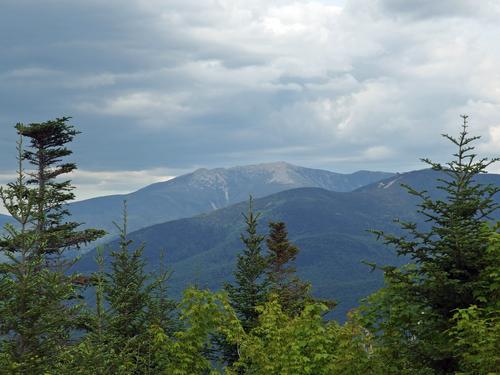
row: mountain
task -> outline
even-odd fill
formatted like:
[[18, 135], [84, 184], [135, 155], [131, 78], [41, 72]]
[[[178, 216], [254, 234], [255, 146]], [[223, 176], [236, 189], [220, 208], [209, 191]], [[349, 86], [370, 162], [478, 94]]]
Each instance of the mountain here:
[[256, 197], [261, 197], [289, 189], [304, 187], [317, 187], [335, 191], [351, 191], [364, 185], [390, 177], [392, 173], [362, 171], [351, 174], [341, 174], [323, 170], [300, 167], [282, 162], [228, 168], [201, 169], [165, 182], [155, 183], [130, 194], [106, 196], [69, 204], [72, 220], [85, 223], [85, 227], [92, 227], [104, 229], [111, 233], [117, 232], [112, 221], [119, 221], [122, 216], [122, 200], [127, 200], [129, 216], [129, 230], [133, 230], [150, 226], [154, 224], [191, 216], [225, 207], [248, 199], [249, 193]]
[[[386, 204], [399, 206], [406, 209], [412, 209], [418, 200], [417, 198], [409, 194], [401, 185], [407, 185], [418, 191], [427, 191], [429, 195], [436, 199], [446, 199], [446, 193], [444, 190], [435, 188], [437, 179], [449, 179], [446, 176], [439, 172], [429, 169], [424, 169], [395, 175], [386, 179], [366, 185], [355, 190], [355, 192], [371, 194], [373, 199], [384, 200]], [[490, 184], [500, 186], [500, 174], [482, 174], [475, 177], [476, 181], [484, 185]], [[498, 201], [500, 197], [498, 193], [495, 199]]]
[[6, 215], [0, 214], [0, 228], [1, 228], [7, 223], [12, 221], [12, 219], [11, 217]]
[[[264, 234], [268, 221], [286, 221], [290, 237], [301, 249], [297, 262], [299, 275], [313, 283], [315, 295], [337, 299], [340, 303], [334, 314], [338, 318], [342, 319], [347, 311], [358, 304], [359, 299], [378, 289], [383, 284], [380, 272], [370, 272], [369, 267], [361, 263], [362, 260], [383, 264], [399, 264], [406, 260], [397, 258], [393, 250], [376, 241], [368, 229], [380, 229], [392, 233], [399, 232], [399, 227], [392, 222], [394, 218], [422, 221], [415, 213], [416, 200], [401, 188], [400, 183], [410, 183], [418, 188], [427, 186], [431, 195], [437, 194], [434, 184], [436, 173], [426, 170], [402, 174], [351, 192], [335, 192], [317, 188], [301, 188], [281, 192], [255, 200], [255, 209], [262, 213], [260, 229]], [[243, 248], [238, 235], [244, 228], [241, 213], [246, 211], [246, 202], [191, 218], [172, 221], [156, 225], [133, 232], [129, 236], [136, 244], [145, 243], [145, 257], [152, 270], [157, 263], [160, 251], [165, 249], [167, 261], [174, 271], [171, 281], [171, 292], [177, 296], [188, 285], [194, 283], [214, 289], [219, 289], [225, 281], [230, 280], [238, 252]], [[95, 270], [94, 251], [82, 257], [76, 270], [87, 273]], [[480, 181], [500, 184], [500, 175], [480, 175]], [[113, 242], [109, 246], [116, 248], [117, 243]]]

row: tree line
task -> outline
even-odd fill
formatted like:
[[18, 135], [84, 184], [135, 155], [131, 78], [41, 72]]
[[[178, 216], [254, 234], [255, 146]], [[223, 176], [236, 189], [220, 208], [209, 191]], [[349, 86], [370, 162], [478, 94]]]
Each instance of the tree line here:
[[[0, 199], [16, 223], [5, 225], [0, 247], [0, 374], [24, 375], [185, 374], [312, 374], [496, 374], [500, 368], [500, 226], [489, 218], [498, 207], [493, 198], [500, 187], [479, 184], [473, 179], [499, 159], [478, 158], [473, 145], [478, 138], [468, 135], [467, 117], [463, 115], [463, 124], [457, 137], [444, 136], [457, 147], [453, 159], [445, 164], [422, 160], [443, 176], [437, 182], [446, 198], [434, 199], [428, 193], [405, 186], [409, 193], [419, 198], [418, 213], [426, 219], [425, 229], [413, 222], [399, 222], [405, 234], [398, 236], [374, 230], [374, 235], [411, 261], [402, 267], [370, 265], [384, 272], [385, 286], [364, 300], [343, 324], [325, 318], [325, 314], [335, 307], [335, 302], [315, 298], [311, 293], [311, 285], [298, 277], [294, 265], [299, 248], [289, 241], [285, 222], [270, 222], [266, 237], [258, 233], [259, 213], [254, 211], [252, 197], [243, 216], [245, 231], [241, 234], [242, 250], [237, 258], [233, 282], [225, 284], [219, 293], [194, 287], [186, 289], [180, 302], [173, 300], [168, 293], [170, 270], [162, 255], [155, 273], [147, 272], [143, 256], [144, 244], [134, 244], [127, 237], [127, 208], [125, 203], [121, 223], [115, 223], [120, 233], [117, 249], [97, 249], [97, 271], [89, 275], [76, 274], [70, 270], [78, 258], [72, 252], [104, 236], [105, 232], [98, 229], [80, 229], [80, 224], [71, 221], [66, 204], [74, 198], [72, 182], [61, 178], [76, 169], [76, 164], [65, 161], [72, 153], [68, 146], [79, 133], [66, 117], [41, 123], [17, 124], [17, 179], [0, 189]], [[109, 251], [109, 264], [105, 264], [104, 251]]]

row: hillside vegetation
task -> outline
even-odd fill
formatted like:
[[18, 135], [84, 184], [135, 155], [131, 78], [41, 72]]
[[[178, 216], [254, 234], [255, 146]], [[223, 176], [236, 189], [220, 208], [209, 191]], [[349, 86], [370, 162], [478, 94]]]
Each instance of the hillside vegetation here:
[[84, 223], [88, 227], [98, 227], [106, 230], [110, 234], [105, 238], [116, 237], [118, 232], [112, 222], [117, 220], [121, 215], [122, 203], [126, 199], [129, 209], [129, 230], [131, 231], [172, 220], [190, 217], [246, 201], [250, 195], [258, 198], [293, 188], [316, 187], [339, 192], [351, 191], [370, 183], [382, 180], [393, 175], [392, 173], [361, 171], [350, 174], [343, 174], [322, 170], [301, 167], [282, 162], [228, 168], [206, 169], [199, 169], [191, 173], [150, 185], [129, 194], [99, 197], [69, 204], [68, 208], [74, 220]]
[[[100, 247], [80, 260], [67, 255], [103, 237], [106, 232], [72, 222], [67, 203], [74, 198], [71, 183], [63, 178], [77, 166], [65, 160], [72, 154], [67, 146], [79, 132], [65, 118], [15, 127], [19, 135], [17, 179], [0, 190], [0, 197], [16, 224], [6, 224], [0, 252], [8, 260], [0, 262], [0, 374], [70, 375], [119, 374], [354, 374], [496, 374], [500, 366], [500, 226], [497, 221], [499, 183], [497, 177], [483, 177], [487, 168], [496, 161], [477, 157], [474, 153], [474, 138], [469, 135], [466, 115], [458, 137], [444, 136], [457, 147], [451, 162], [444, 164], [423, 160], [433, 169], [395, 176], [351, 192], [338, 193], [319, 188], [302, 188], [284, 191], [189, 219], [178, 220], [152, 226], [129, 234], [131, 206], [124, 202], [120, 221], [114, 225], [120, 238], [104, 250]], [[346, 300], [359, 298], [359, 290], [373, 291], [359, 307], [350, 311], [345, 322], [327, 318]], [[405, 183], [406, 194], [397, 186]], [[220, 288], [216, 293], [207, 287]]]

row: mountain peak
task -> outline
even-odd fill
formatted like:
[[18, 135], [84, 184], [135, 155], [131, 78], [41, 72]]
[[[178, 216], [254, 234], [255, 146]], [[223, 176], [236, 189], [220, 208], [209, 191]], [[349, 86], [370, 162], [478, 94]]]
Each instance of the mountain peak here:
[[[364, 185], [389, 177], [391, 174], [377, 173], [340, 174], [325, 170], [307, 168], [293, 165], [283, 161], [215, 169], [200, 168], [193, 172], [162, 182], [155, 183], [127, 195], [130, 215], [129, 228], [133, 230], [154, 224], [207, 212], [248, 200], [249, 195], [258, 198], [285, 190], [297, 188], [312, 187], [341, 192], [351, 191]], [[114, 234], [114, 228], [111, 223], [120, 217], [122, 197], [113, 196], [72, 203], [70, 208], [76, 220], [95, 227], [100, 227]]]
[[277, 162], [264, 163], [241, 166], [237, 166], [226, 168], [213, 168], [215, 169], [200, 168], [194, 171], [191, 175], [191, 183], [197, 183], [207, 186], [211, 186], [219, 184], [227, 184], [228, 179], [242, 178], [242, 177], [263, 179], [265, 183], [273, 183], [287, 185], [302, 184], [302, 178], [295, 171], [300, 168], [283, 161]]

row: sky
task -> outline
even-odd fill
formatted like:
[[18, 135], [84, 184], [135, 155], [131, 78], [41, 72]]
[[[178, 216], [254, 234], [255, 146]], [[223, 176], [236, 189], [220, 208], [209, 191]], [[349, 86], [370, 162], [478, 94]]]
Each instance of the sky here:
[[79, 199], [129, 191], [197, 169], [281, 161], [339, 172], [351, 172], [362, 169], [400, 172], [422, 168], [421, 156], [440, 161], [449, 160], [453, 149], [439, 134], [458, 134], [462, 113], [470, 116], [470, 132], [483, 138], [476, 144], [481, 155], [492, 156], [500, 150], [500, 1], [496, 0], [329, 0], [300, 1], [274, 0], [0, 0], [0, 184], [10, 181], [14, 172], [16, 132], [13, 127], [17, 122], [39, 122], [63, 116], [72, 116], [72, 123], [82, 132], [71, 145], [79, 171], [72, 176]]

